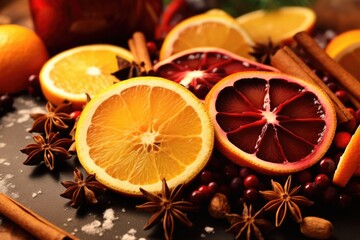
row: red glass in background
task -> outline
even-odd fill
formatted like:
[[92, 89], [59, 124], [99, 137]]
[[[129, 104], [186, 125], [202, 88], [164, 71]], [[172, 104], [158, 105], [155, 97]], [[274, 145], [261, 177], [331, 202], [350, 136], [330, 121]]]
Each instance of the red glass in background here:
[[33, 20], [34, 25], [34, 29], [39, 36], [43, 39], [51, 54], [76, 46], [94, 43], [109, 43], [127, 47], [127, 41], [135, 31], [142, 31], [148, 39], [153, 39], [157, 25], [160, 20], [161, 13], [163, 9], [162, 0], [61, 0], [29, 0], [29, 5]]

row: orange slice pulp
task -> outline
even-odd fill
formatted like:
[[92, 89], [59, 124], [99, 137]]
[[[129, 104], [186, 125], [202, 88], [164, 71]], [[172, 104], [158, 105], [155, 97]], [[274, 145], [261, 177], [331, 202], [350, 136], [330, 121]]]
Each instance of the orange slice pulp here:
[[174, 187], [182, 183], [187, 183], [197, 175], [206, 164], [211, 155], [214, 142], [214, 134], [210, 119], [201, 101], [195, 97], [192, 93], [182, 86], [169, 80], [157, 77], [138, 77], [115, 84], [97, 96], [88, 103], [80, 116], [77, 127], [75, 141], [80, 162], [87, 172], [96, 174], [96, 179], [111, 189], [121, 193], [132, 195], [140, 195], [140, 187], [152, 192], [160, 193], [161, 189], [162, 179], [165, 178], [170, 188]]
[[273, 175], [291, 174], [309, 167], [316, 163], [326, 152], [332, 142], [336, 127], [336, 115], [331, 101], [321, 89], [298, 78], [280, 73], [268, 72], [243, 72], [229, 75], [215, 85], [208, 94], [205, 100], [205, 105], [211, 117], [215, 129], [216, 147], [231, 160], [240, 165], [252, 168], [262, 173]]
[[294, 34], [301, 31], [311, 31], [315, 23], [316, 19], [315, 13], [312, 9], [304, 7], [282, 7], [275, 10], [258, 10], [240, 16], [236, 19], [240, 25], [252, 39], [254, 42], [261, 43], [268, 43], [269, 39], [276, 44], [278, 43], [291, 41]]
[[331, 57], [341, 65], [355, 77], [360, 80], [359, 63], [360, 65], [360, 31], [359, 29], [353, 30], [345, 32], [337, 36], [333, 39], [330, 42], [327, 46], [325, 50], [329, 55]]
[[132, 55], [128, 50], [117, 46], [104, 44], [95, 44], [77, 47], [67, 50], [56, 55], [46, 62], [42, 68], [39, 77], [42, 91], [47, 100], [53, 104], [58, 105], [67, 100], [72, 102], [74, 107], [80, 109], [87, 103], [87, 93], [91, 98], [99, 92], [114, 83], [119, 81], [116, 77], [112, 75], [118, 68], [116, 55], [130, 62], [134, 59]]
[[253, 44], [253, 42], [245, 32], [239, 25], [236, 20], [222, 11], [218, 10], [193, 16], [182, 21], [173, 28], [166, 36], [160, 50], [159, 59], [162, 60], [176, 53], [195, 47], [217, 47], [222, 48], [244, 57], [252, 59], [249, 53]]

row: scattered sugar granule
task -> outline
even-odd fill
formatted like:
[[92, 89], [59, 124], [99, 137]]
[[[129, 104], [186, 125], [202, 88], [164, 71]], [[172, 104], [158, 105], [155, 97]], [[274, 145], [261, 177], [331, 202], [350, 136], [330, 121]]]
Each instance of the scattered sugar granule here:
[[121, 237], [121, 240], [135, 240], [137, 239], [135, 235], [137, 232], [137, 230], [133, 228], [132, 228], [128, 230], [128, 232]]
[[11, 191], [15, 188], [15, 184], [14, 184], [8, 181], [14, 177], [14, 175], [12, 174], [6, 174], [4, 175], [0, 174], [0, 193], [4, 193], [4, 194], [8, 195], [13, 198], [17, 198], [19, 197], [19, 193]]
[[109, 208], [110, 209], [106, 209], [103, 214], [103, 219], [104, 219], [102, 223], [98, 220], [95, 220], [92, 222], [83, 226], [82, 226], [81, 230], [86, 233], [92, 235], [97, 235], [102, 236], [105, 231], [108, 230], [112, 229], [114, 225], [113, 221], [117, 220], [118, 219], [115, 215], [115, 213], [113, 209]]
[[201, 238], [205, 238], [207, 236], [203, 233], [201, 233], [200, 236]]
[[126, 212], [126, 209], [124, 208], [123, 207], [121, 211], [124, 213]]
[[72, 221], [72, 218], [68, 218], [67, 221], [70, 222]]
[[128, 232], [128, 234], [135, 235], [137, 232], [137, 230], [133, 228], [131, 228]]
[[86, 233], [92, 235], [100, 234], [103, 230], [104, 231], [101, 227], [101, 222], [98, 220], [94, 220], [94, 221], [85, 225], [81, 227], [81, 230]]
[[136, 237], [133, 235], [131, 235], [127, 233], [123, 235], [121, 239], [122, 240], [136, 240]]
[[206, 226], [204, 229], [206, 233], [215, 233], [214, 228], [209, 226]]
[[39, 191], [32, 193], [32, 197], [35, 198], [40, 194], [42, 194], [42, 190], [39, 190]]

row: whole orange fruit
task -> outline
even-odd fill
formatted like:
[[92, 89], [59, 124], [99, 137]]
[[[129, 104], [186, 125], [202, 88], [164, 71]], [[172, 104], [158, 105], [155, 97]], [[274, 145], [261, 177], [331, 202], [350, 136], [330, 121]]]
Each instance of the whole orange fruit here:
[[42, 66], [48, 59], [48, 53], [46, 48], [39, 36], [30, 29], [17, 25], [9, 24], [4, 25], [0, 25], [0, 94], [9, 93], [15, 93], [25, 89], [27, 87], [28, 77], [32, 74], [38, 74]]

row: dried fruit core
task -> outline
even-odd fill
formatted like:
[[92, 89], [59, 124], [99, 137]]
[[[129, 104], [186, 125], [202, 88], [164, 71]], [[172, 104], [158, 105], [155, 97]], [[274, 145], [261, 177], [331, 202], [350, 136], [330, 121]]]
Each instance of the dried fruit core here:
[[317, 150], [317, 146], [321, 142], [326, 129], [325, 116], [325, 112], [317, 96], [303, 87], [297, 84], [283, 79], [273, 78], [269, 79], [255, 78], [246, 78], [234, 82], [233, 86], [229, 86], [223, 89], [219, 94], [216, 104], [217, 115], [216, 118], [219, 125], [226, 134], [230, 142], [244, 151], [266, 161], [277, 163], [295, 162], [303, 159], [313, 152]]

